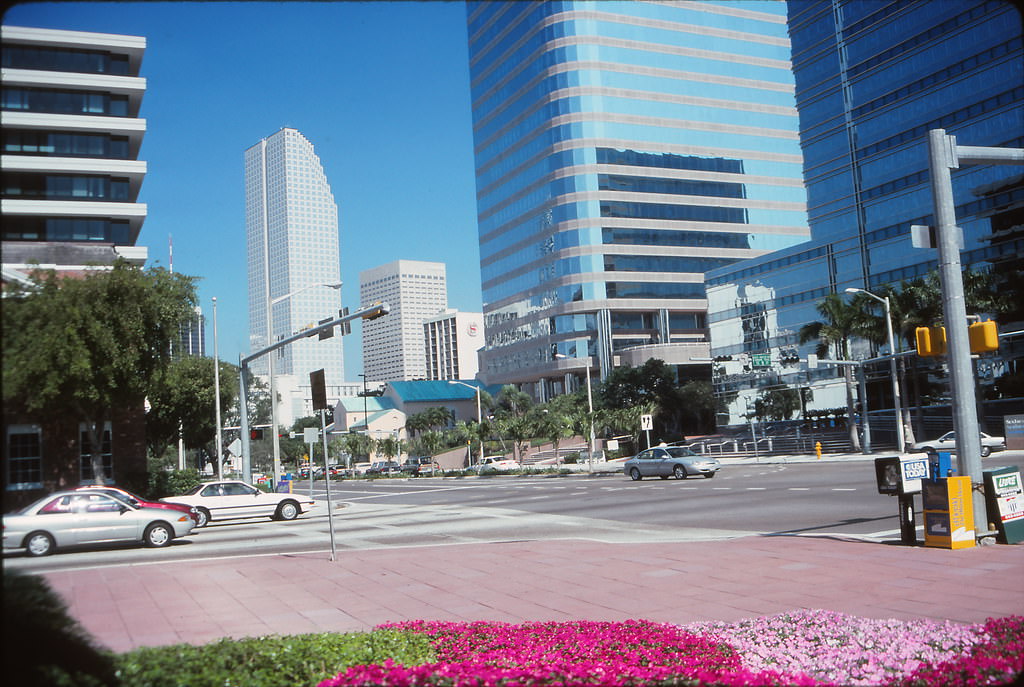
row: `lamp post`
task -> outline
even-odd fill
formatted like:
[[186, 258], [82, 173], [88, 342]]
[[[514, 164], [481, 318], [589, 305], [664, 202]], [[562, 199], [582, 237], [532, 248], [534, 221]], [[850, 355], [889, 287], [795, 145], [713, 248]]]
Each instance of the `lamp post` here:
[[[214, 356], [215, 398], [216, 440], [217, 472], [218, 481], [223, 479], [222, 468], [222, 458], [223, 452], [220, 395], [219, 364], [218, 341], [217, 312], [217, 298], [212, 296], [213, 312]], [[241, 402], [245, 402], [243, 398]]]
[[[272, 447], [273, 453], [273, 482], [275, 488], [280, 479], [281, 468], [277, 416], [277, 399], [274, 366], [274, 353], [268, 357], [268, 371], [270, 386]], [[267, 342], [268, 347], [273, 344], [272, 337], [273, 326], [272, 314], [273, 306], [309, 289], [321, 286], [334, 289], [339, 289], [343, 286], [342, 282], [333, 282], [309, 284], [294, 291], [270, 300], [269, 266], [265, 266], [266, 287], [265, 292], [268, 302], [266, 310]]]
[[[586, 357], [586, 380], [588, 404], [589, 439], [588, 462], [588, 470], [593, 473], [593, 456], [595, 452], [595, 445], [596, 441], [593, 417], [593, 405], [591, 381], [591, 369], [590, 356]], [[560, 353], [554, 353], [554, 359], [564, 359], [569, 357]]]
[[[471, 388], [475, 391], [477, 416], [478, 422], [478, 432], [482, 429], [481, 399], [479, 386], [456, 380], [448, 380], [448, 384], [456, 384]], [[481, 464], [484, 456], [484, 452], [483, 437], [479, 437], [480, 443], [478, 464]]]
[[897, 372], [896, 353], [891, 315], [890, 302], [889, 297], [881, 297], [863, 289], [850, 287], [845, 289], [846, 293], [862, 293], [882, 303], [884, 307], [890, 357], [891, 376], [894, 399], [894, 410], [896, 418], [896, 425], [898, 448], [898, 452], [902, 453], [905, 449], [905, 437], [902, 414], [900, 389]]

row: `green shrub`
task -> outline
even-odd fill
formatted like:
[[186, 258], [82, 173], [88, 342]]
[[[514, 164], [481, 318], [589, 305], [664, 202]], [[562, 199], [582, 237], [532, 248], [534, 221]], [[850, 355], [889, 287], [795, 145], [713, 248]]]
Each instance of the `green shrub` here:
[[96, 687], [117, 685], [113, 655], [98, 648], [85, 630], [68, 615], [64, 602], [50, 588], [43, 578], [5, 570], [3, 574], [4, 611], [3, 616], [3, 645], [4, 679], [8, 684], [23, 687]]
[[146, 494], [149, 498], [154, 499], [184, 494], [198, 486], [202, 481], [199, 471], [193, 467], [182, 470], [174, 470], [170, 471], [160, 470], [151, 471], [149, 475], [149, 487]]
[[227, 639], [201, 646], [182, 644], [172, 646], [137, 649], [120, 655], [117, 659], [117, 671], [124, 687], [257, 687], [312, 686], [354, 665], [379, 664], [390, 658], [405, 665], [419, 665], [435, 660], [428, 636], [393, 630], [377, 630], [369, 633], [334, 634], [330, 633], [287, 636], [274, 636], [236, 640]]

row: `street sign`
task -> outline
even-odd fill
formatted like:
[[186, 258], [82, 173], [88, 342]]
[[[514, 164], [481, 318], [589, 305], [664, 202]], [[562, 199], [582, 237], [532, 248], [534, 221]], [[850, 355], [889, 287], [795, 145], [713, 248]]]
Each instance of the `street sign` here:
[[653, 429], [653, 416], [649, 414], [641, 415], [641, 430], [649, 430]]
[[305, 443], [311, 444], [316, 442], [319, 436], [319, 430], [315, 427], [308, 427], [303, 429], [303, 438]]
[[231, 454], [235, 456], [239, 456], [242, 448], [242, 444], [240, 440], [236, 438], [227, 448], [227, 451]]
[[753, 367], [771, 367], [771, 355], [767, 353], [761, 353], [759, 354], [752, 354], [751, 357]]

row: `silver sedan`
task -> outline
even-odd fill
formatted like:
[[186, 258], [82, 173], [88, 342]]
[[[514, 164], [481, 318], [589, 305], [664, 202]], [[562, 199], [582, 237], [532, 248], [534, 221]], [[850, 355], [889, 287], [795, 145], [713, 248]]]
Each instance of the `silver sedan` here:
[[624, 473], [636, 481], [649, 477], [657, 476], [663, 479], [673, 476], [677, 479], [683, 479], [690, 475], [702, 475], [706, 478], [713, 478], [722, 465], [716, 458], [699, 455], [687, 448], [676, 446], [656, 446], [648, 449], [625, 461], [623, 465]]
[[105, 493], [85, 490], [52, 493], [15, 513], [3, 517], [3, 549], [25, 549], [32, 556], [44, 556], [62, 547], [133, 540], [150, 547], [168, 546], [174, 538], [190, 534], [195, 522], [187, 513], [172, 510], [138, 507]]

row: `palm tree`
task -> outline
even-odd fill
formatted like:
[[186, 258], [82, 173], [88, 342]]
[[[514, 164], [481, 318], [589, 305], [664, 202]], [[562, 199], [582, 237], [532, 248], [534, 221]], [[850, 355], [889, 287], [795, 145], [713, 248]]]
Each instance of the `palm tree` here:
[[[830, 350], [834, 355], [834, 359], [849, 360], [849, 339], [855, 335], [860, 335], [867, 331], [862, 309], [845, 302], [837, 293], [831, 293], [816, 305], [816, 310], [824, 319], [806, 324], [799, 330], [798, 337], [801, 344], [817, 341], [816, 354], [823, 359], [828, 357]], [[855, 411], [853, 391], [853, 379], [851, 367], [843, 364], [843, 370], [846, 394], [849, 438], [851, 445], [855, 451], [860, 449], [860, 442], [854, 418]]]

